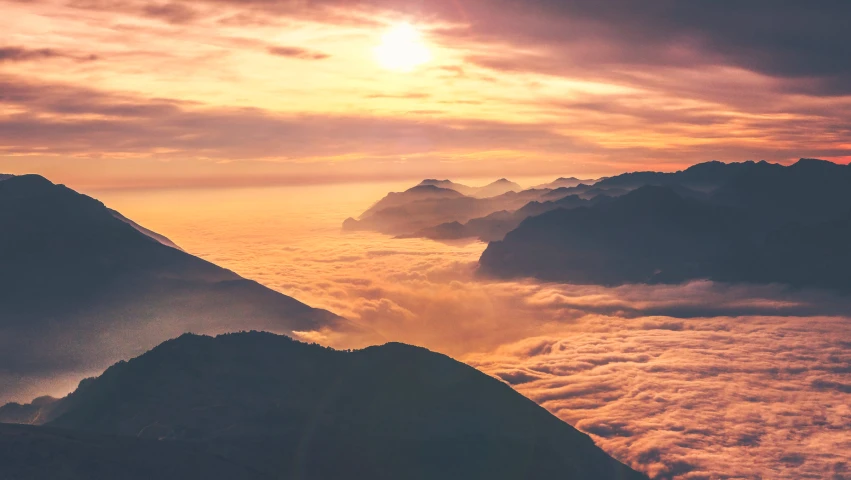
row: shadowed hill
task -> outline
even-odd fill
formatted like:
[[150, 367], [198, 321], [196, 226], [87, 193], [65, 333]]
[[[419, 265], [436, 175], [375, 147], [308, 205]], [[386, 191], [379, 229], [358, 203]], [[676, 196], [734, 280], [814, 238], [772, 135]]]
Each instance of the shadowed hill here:
[[246, 480], [270, 480], [277, 478], [234, 463], [207, 451], [204, 446], [181, 443], [165, 444], [157, 441], [20, 425], [0, 425], [0, 478], [12, 480], [52, 480], [56, 479], [73, 480], [173, 480], [196, 479], [225, 480], [237, 479]]
[[587, 437], [498, 380], [440, 354], [398, 343], [348, 352], [300, 343], [281, 336], [253, 332], [210, 337], [186, 335], [161, 345], [136, 359], [114, 365], [98, 378], [84, 381], [74, 393], [57, 403], [45, 418], [49, 426], [97, 433], [202, 443], [222, 458], [266, 472], [275, 472], [279, 478], [459, 479], [639, 479], [643, 477], [607, 456]]
[[[282, 332], [315, 330], [330, 324], [345, 328], [346, 321], [326, 311], [317, 310], [210, 263], [163, 244], [119, 218], [100, 202], [33, 174], [6, 179], [0, 183], [0, 305], [0, 363], [7, 375], [19, 382], [41, 375], [59, 376], [63, 372], [99, 371], [118, 359], [143, 352], [162, 341], [188, 331], [215, 333], [247, 329], [261, 329]], [[0, 378], [0, 401], [15, 393], [16, 384]]]

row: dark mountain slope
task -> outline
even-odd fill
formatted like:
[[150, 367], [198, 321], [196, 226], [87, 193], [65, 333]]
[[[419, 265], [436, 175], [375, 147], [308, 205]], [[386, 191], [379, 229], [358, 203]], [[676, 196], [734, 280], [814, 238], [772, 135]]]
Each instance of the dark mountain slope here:
[[559, 209], [528, 219], [506, 236], [504, 241], [491, 243], [481, 257], [480, 268], [483, 273], [500, 277], [528, 276], [551, 280], [610, 285], [626, 283], [680, 282], [691, 278], [710, 277], [723, 274], [718, 269], [730, 262], [729, 256], [744, 249], [750, 236], [746, 219], [727, 208], [707, 205], [693, 199], [683, 198], [667, 187], [642, 187], [620, 198], [592, 207], [569, 210]]
[[142, 226], [122, 215], [120, 212], [110, 209], [110, 211], [114, 217], [130, 225], [135, 229], [140, 232], [164, 245], [180, 250], [182, 250], [181, 248], [168, 238], [163, 235], [157, 233]]
[[52, 410], [50, 426], [101, 433], [203, 443], [228, 460], [266, 472], [275, 472], [279, 478], [330, 479], [551, 479], [638, 479], [643, 477], [607, 456], [587, 437], [499, 381], [447, 357], [408, 345], [392, 344], [351, 352], [337, 351], [265, 333], [253, 332], [212, 337], [186, 335], [165, 343], [136, 359], [114, 365], [98, 378], [86, 381]]
[[761, 169], [750, 169], [735, 177], [712, 194], [712, 202], [738, 207], [750, 213], [768, 228], [775, 228], [790, 222], [795, 222], [812, 224], [834, 219], [851, 210], [851, 167], [820, 160], [802, 159], [789, 167], [767, 164]]
[[[59, 376], [63, 373], [101, 370], [118, 359], [142, 352], [164, 340], [188, 331], [215, 333], [246, 329], [261, 329], [282, 332], [313, 330], [329, 324], [345, 325], [346, 321], [326, 311], [318, 310], [174, 248], [166, 246], [119, 219], [101, 203], [36, 175], [14, 177], [0, 182], [0, 348], [0, 363], [7, 375], [22, 383], [40, 375]], [[0, 399], [10, 399], [17, 385], [0, 379]]]
[[539, 189], [550, 189], [554, 190], [560, 188], [570, 188], [575, 187], [581, 184], [592, 185], [600, 180], [584, 179], [580, 179], [573, 177], [560, 177], [554, 181], [533, 187]]
[[173, 480], [196, 479], [224, 480], [237, 479], [271, 479], [276, 478], [239, 465], [208, 452], [204, 446], [174, 443], [166, 444], [156, 441], [70, 431], [51, 428], [0, 424], [0, 478], [11, 480], [148, 480], [152, 479]]
[[684, 170], [670, 173], [664, 172], [635, 172], [618, 175], [600, 181], [594, 186], [607, 189], [614, 187], [632, 189], [647, 185], [665, 186], [680, 185], [692, 189], [702, 191], [710, 191], [726, 184], [741, 175], [750, 174], [758, 174], [784, 168], [783, 165], [749, 161], [740, 163], [727, 163], [712, 161], [694, 165]]
[[[481, 273], [501, 277], [535, 277], [547, 280], [612, 285], [627, 283], [676, 283], [696, 279], [751, 283], [782, 283], [799, 287], [817, 287], [847, 290], [851, 287], [851, 212], [847, 207], [844, 214], [829, 220], [804, 222], [768, 220], [763, 208], [757, 208], [758, 214], [747, 208], [721, 206], [681, 197], [668, 187], [642, 187], [607, 204], [570, 211], [558, 210], [528, 219], [506, 236], [504, 241], [491, 243], [480, 259]], [[817, 220], [822, 214], [820, 210], [811, 216]]]

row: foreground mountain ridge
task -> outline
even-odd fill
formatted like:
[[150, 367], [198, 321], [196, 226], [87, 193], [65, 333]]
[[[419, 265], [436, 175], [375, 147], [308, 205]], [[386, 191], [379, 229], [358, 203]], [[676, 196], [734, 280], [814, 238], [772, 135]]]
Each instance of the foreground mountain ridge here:
[[94, 435], [156, 440], [159, 445], [174, 445], [178, 451], [189, 449], [274, 478], [335, 479], [449, 478], [538, 479], [551, 478], [633, 480], [647, 478], [612, 460], [588, 438], [502, 382], [447, 357], [421, 348], [395, 343], [353, 351], [339, 351], [267, 333], [249, 332], [211, 337], [188, 334], [166, 342], [135, 359], [112, 366], [99, 377], [83, 381], [73, 394], [44, 406], [40, 424], [76, 435]]

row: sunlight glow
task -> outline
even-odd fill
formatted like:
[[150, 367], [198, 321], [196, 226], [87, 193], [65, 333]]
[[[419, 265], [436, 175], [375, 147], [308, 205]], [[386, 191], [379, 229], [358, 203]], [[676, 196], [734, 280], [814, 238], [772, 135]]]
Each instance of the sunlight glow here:
[[417, 67], [431, 60], [431, 54], [420, 33], [416, 28], [406, 22], [394, 26], [382, 36], [382, 44], [374, 48], [374, 54], [380, 66], [386, 69], [401, 72], [411, 72]]

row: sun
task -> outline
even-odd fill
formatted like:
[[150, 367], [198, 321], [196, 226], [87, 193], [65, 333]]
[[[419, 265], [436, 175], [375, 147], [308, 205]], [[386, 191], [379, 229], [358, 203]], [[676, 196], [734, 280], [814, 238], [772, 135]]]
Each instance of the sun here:
[[411, 72], [417, 67], [431, 60], [431, 54], [420, 33], [415, 27], [407, 23], [400, 23], [389, 29], [382, 37], [382, 43], [373, 49], [375, 56], [380, 66], [389, 70], [401, 72]]

